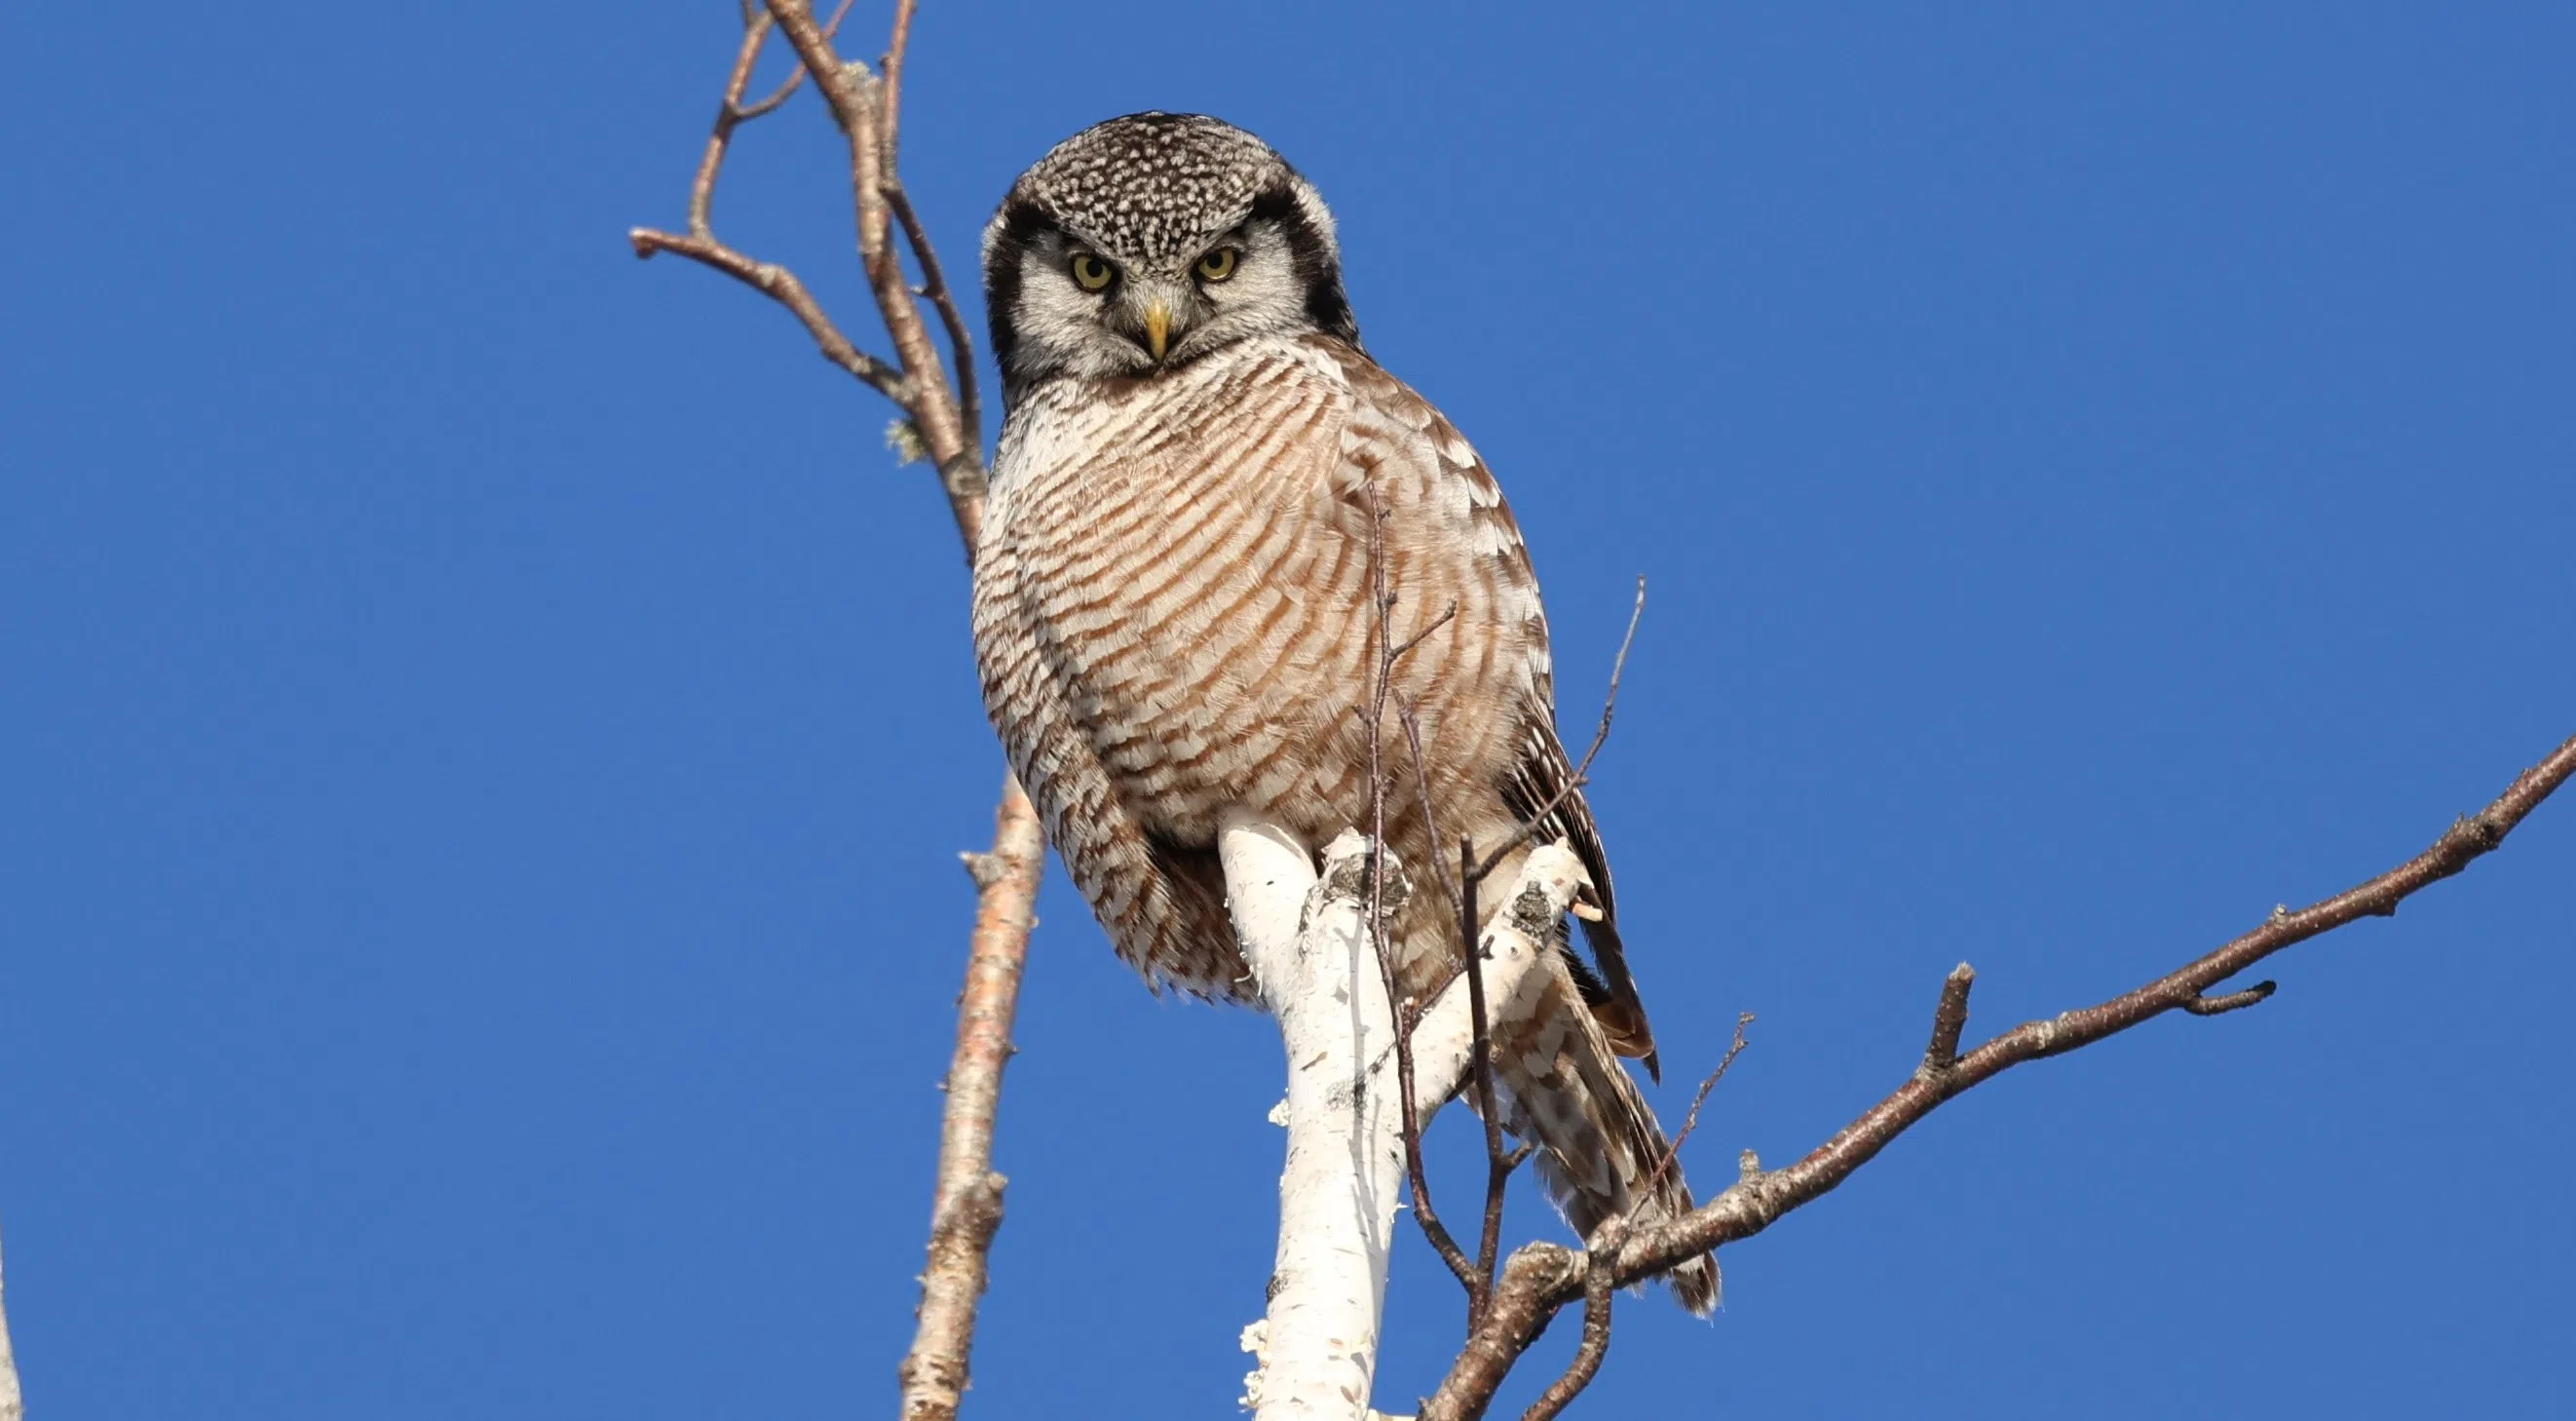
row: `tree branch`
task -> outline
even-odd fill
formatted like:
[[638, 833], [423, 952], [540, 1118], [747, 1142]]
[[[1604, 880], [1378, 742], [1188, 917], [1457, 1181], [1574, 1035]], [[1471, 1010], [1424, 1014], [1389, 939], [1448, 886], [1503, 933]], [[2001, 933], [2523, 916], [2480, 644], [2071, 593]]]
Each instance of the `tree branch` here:
[[[1963, 967], [1946, 980], [1926, 1061], [1909, 1080], [1802, 1159], [1782, 1170], [1765, 1172], [1749, 1155], [1740, 1182], [1684, 1218], [1635, 1229], [1617, 1251], [1612, 1285], [1628, 1287], [1715, 1248], [1757, 1235], [1779, 1218], [1829, 1192], [1944, 1101], [2021, 1063], [2082, 1048], [2174, 1010], [2206, 1015], [2248, 1007], [2268, 995], [2268, 984], [2210, 1000], [2204, 992], [2280, 951], [2366, 916], [2391, 916], [2404, 899], [2492, 852], [2517, 825], [2576, 772], [2576, 737], [2521, 775], [2486, 809], [2457, 821], [2426, 850], [2397, 867], [2297, 912], [2278, 908], [2263, 924], [2173, 972], [2098, 1005], [2015, 1027], [1943, 1066], [1964, 1028], [1971, 973]], [[1491, 1306], [1421, 1414], [1421, 1421], [1468, 1421], [1483, 1416], [1509, 1370], [1559, 1308], [1583, 1295], [1593, 1260], [1555, 1245], [1533, 1244], [1516, 1252], [1504, 1269]]]
[[1583, 1326], [1578, 1346], [1566, 1369], [1523, 1414], [1523, 1421], [1553, 1421], [1595, 1378], [1610, 1343], [1613, 1294], [1613, 1262], [1628, 1230], [1625, 1217], [1614, 1215], [1602, 1223], [1588, 1246], [1583, 1285]]
[[[1400, 911], [1405, 892], [1400, 864], [1348, 830], [1325, 849], [1319, 875], [1310, 849], [1282, 827], [1238, 811], [1228, 815], [1218, 835], [1229, 913], [1264, 1005], [1280, 1024], [1289, 1085], [1279, 1120], [1289, 1131], [1278, 1244], [1266, 1316], [1245, 1332], [1245, 1346], [1260, 1358], [1244, 1394], [1258, 1421], [1359, 1415], [1373, 1379], [1395, 1202], [1407, 1162], [1403, 1119], [1453, 1093], [1467, 1071], [1472, 1029], [1459, 983], [1449, 983], [1421, 1017], [1410, 1057], [1418, 1097], [1403, 1092], [1394, 1014], [1375, 985], [1377, 937], [1367, 923], [1372, 897]], [[1571, 849], [1554, 844], [1530, 854], [1476, 951], [1490, 960], [1495, 995], [1506, 1004], [1548, 985], [1541, 966], [1553, 950], [1554, 925], [1589, 882]]]
[[[970, 563], [980, 537], [985, 479], [973, 389], [972, 350], [928, 239], [906, 201], [894, 163], [901, 67], [915, 7], [912, 0], [897, 0], [883, 81], [835, 54], [832, 41], [850, 2], [820, 23], [804, 0], [745, 1], [744, 31], [690, 195], [686, 235], [636, 227], [628, 236], [639, 258], [667, 251], [722, 271], [776, 301], [796, 316], [825, 357], [900, 407], [933, 460]], [[990, 851], [965, 856], [979, 895], [945, 1106], [928, 1253], [916, 1336], [899, 1369], [904, 1421], [950, 1421], [967, 1384], [969, 1353], [991, 1245], [1002, 1218], [1003, 1177], [990, 1169], [993, 1128], [1044, 855], [1043, 837], [1034, 809], [1016, 780], [1005, 778]], [[737, 128], [780, 107], [809, 74], [848, 142], [859, 254], [897, 358], [893, 365], [855, 347], [790, 270], [754, 259], [715, 237], [712, 196]], [[962, 403], [925, 328], [889, 236], [890, 207], [902, 213], [908, 241], [950, 337]], [[799, 66], [771, 95], [751, 105], [742, 103], [752, 72], [771, 29], [787, 34]]]
[[898, 1370], [904, 1421], [934, 1421], [955, 1416], [968, 1379], [968, 1358], [978, 1303], [986, 1285], [988, 1252], [1001, 1220], [1004, 1177], [989, 1168], [1003, 1070], [1013, 1052], [1010, 1035], [1045, 848], [1035, 810], [1014, 779], [1008, 779], [997, 812], [993, 850], [961, 856], [978, 887], [978, 906], [959, 1011], [957, 1040], [948, 1075], [930, 1239], [915, 1340]]
[[[900, 180], [892, 174], [890, 161], [885, 191], [891, 209], [901, 225], [924, 279], [917, 295], [932, 302], [948, 338], [959, 391], [960, 420], [964, 429], [980, 438], [981, 410], [970, 330], [954, 298], [932, 244]], [[890, 85], [887, 91], [890, 101], [894, 91]]]
[[803, 324], [824, 357], [899, 406], [909, 407], [914, 391], [901, 372], [856, 347], [839, 330], [791, 270], [775, 264], [758, 261], [710, 237], [687, 236], [643, 228], [631, 229], [629, 239], [639, 259], [667, 252], [694, 260], [739, 280], [784, 306]]
[[743, 123], [776, 109], [794, 87], [794, 75], [770, 98], [747, 109], [740, 102], [773, 25], [767, 13], [746, 13], [744, 33], [722, 94], [710, 137], [688, 193], [686, 236], [642, 227], [630, 229], [629, 242], [640, 260], [665, 252], [689, 258], [735, 278], [786, 307], [804, 326], [825, 358], [900, 406], [910, 407], [915, 392], [901, 373], [849, 342], [795, 275], [784, 267], [758, 261], [717, 239], [712, 230], [712, 200], [735, 131]]
[[[1471, 1333], [1481, 1326], [1491, 1303], [1499, 1249], [1500, 1227], [1509, 1175], [1522, 1156], [1504, 1150], [1491, 1061], [1490, 1012], [1485, 993], [1479, 954], [1470, 951], [1461, 973], [1467, 988], [1471, 1034], [1469, 1066], [1488, 1164], [1486, 1187], [1473, 1280], [1469, 1290], [1468, 1326]], [[1477, 869], [1472, 836], [1459, 839], [1459, 905], [1462, 942], [1477, 940], [1478, 886], [1484, 873]]]
[[[1423, 1125], [1446, 1096], [1426, 1100], [1418, 1091], [1412, 1041], [1421, 1023], [1420, 1004], [1402, 992], [1394, 954], [1387, 941], [1387, 915], [1383, 901], [1387, 781], [1383, 762], [1386, 712], [1396, 664], [1455, 615], [1456, 604], [1400, 645], [1394, 639], [1393, 613], [1399, 599], [1388, 583], [1384, 545], [1387, 511], [1377, 497], [1373, 477], [1360, 488], [1368, 523], [1373, 635], [1378, 653], [1368, 705], [1366, 753], [1370, 793], [1370, 834], [1373, 854], [1369, 920], [1383, 988], [1395, 1023], [1393, 1049], [1402, 1110], [1400, 1129], [1407, 1181], [1416, 1222], [1438, 1257], [1474, 1298], [1480, 1287], [1464, 1253], [1439, 1217], [1430, 1192], [1422, 1147]], [[1408, 704], [1400, 713], [1428, 842], [1439, 845], [1438, 821], [1430, 798], [1417, 719]], [[1435, 880], [1447, 887], [1436, 851], [1432, 857]]]
[[1718, 1063], [1697, 1089], [1682, 1121], [1655, 1167], [1641, 1186], [1633, 1192], [1637, 1197], [1651, 1197], [1663, 1179], [1677, 1163], [1679, 1151], [1696, 1128], [1700, 1113], [1709, 1097], [1747, 1045], [1746, 1030], [1755, 1018], [1752, 1012], [1741, 1012], [1738, 1016], [1731, 1042]]
[[0, 1421], [23, 1421], [23, 1401], [6, 1319], [5, 1305], [0, 1305]]
[[[915, 390], [907, 408], [927, 450], [947, 485], [970, 558], [980, 532], [981, 479], [964, 486], [960, 476], [968, 466], [980, 471], [980, 435], [967, 427], [891, 240], [892, 213], [885, 193], [890, 170], [886, 137], [896, 124], [883, 102], [893, 92], [863, 65], [843, 60], [804, 0], [766, 0], [767, 9], [813, 78], [844, 135], [849, 156], [858, 254], [900, 365]], [[910, 6], [899, 7], [897, 41], [908, 40]], [[899, 76], [903, 57], [899, 45], [891, 46], [886, 60]]]

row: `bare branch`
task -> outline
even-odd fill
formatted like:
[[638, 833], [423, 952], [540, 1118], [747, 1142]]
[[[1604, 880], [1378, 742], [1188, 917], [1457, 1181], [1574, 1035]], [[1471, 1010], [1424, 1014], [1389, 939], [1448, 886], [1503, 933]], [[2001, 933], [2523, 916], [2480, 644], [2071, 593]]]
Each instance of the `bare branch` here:
[[1457, 616], [1458, 606], [1454, 598], [1441, 614], [1404, 642], [1394, 647], [1389, 657], [1390, 662], [1397, 661], [1408, 655], [1431, 636]]
[[[751, 121], [773, 112], [787, 101], [802, 83], [807, 71], [800, 64], [792, 69], [779, 86], [763, 99], [739, 109], [737, 115], [738, 121]], [[843, 0], [823, 29], [827, 36], [836, 34], [854, 0]], [[764, 13], [759, 18], [764, 25], [768, 21]]]
[[977, 1303], [986, 1285], [988, 1253], [1001, 1220], [1004, 1177], [989, 1168], [1003, 1070], [1013, 1052], [1010, 1036], [1045, 849], [1035, 810], [1014, 778], [1004, 785], [991, 852], [967, 856], [969, 872], [978, 886], [978, 904], [960, 1005], [957, 1041], [948, 1075], [930, 1239], [915, 1341], [898, 1370], [904, 1421], [946, 1421], [954, 1416], [965, 1388]]
[[1646, 602], [1646, 580], [1641, 574], [1637, 580], [1630, 620], [1624, 631], [1605, 693], [1602, 714], [1594, 737], [1575, 770], [1575, 781], [1582, 779], [1609, 736], [1624, 670]]
[[[1424, 817], [1426, 840], [1436, 845], [1441, 842], [1437, 814], [1429, 793], [1429, 782], [1419, 725], [1418, 707], [1410, 701], [1400, 701], [1399, 706], [1399, 722], [1405, 734], [1414, 771], [1419, 810]], [[1436, 853], [1432, 857], [1435, 878], [1447, 900], [1455, 901], [1459, 891], [1443, 858]]]
[[[1481, 1327], [1491, 1305], [1499, 1250], [1501, 1222], [1509, 1176], [1526, 1153], [1507, 1154], [1503, 1144], [1491, 1059], [1490, 1012], [1483, 982], [1481, 955], [1470, 947], [1462, 970], [1468, 986], [1472, 1034], [1470, 1068], [1487, 1157], [1487, 1186], [1475, 1268], [1476, 1286], [1470, 1292], [1468, 1325], [1471, 1334]], [[1473, 944], [1478, 940], [1477, 875], [1472, 837], [1462, 836], [1459, 842], [1460, 872], [1458, 895], [1463, 941]]]
[[[742, 0], [744, 36], [728, 76], [708, 146], [691, 187], [687, 235], [637, 228], [629, 236], [639, 258], [667, 251], [722, 271], [783, 305], [802, 323], [825, 357], [901, 407], [936, 467], [970, 563], [980, 535], [985, 485], [972, 370], [972, 350], [927, 236], [905, 197], [894, 168], [901, 67], [914, 9], [913, 0], [898, 0], [882, 80], [840, 60], [832, 45], [850, 0], [820, 24], [805, 0]], [[1003, 1179], [990, 1168], [992, 1131], [1045, 848], [1035, 811], [1015, 780], [1005, 779], [991, 851], [967, 857], [979, 899], [943, 1116], [941, 1150], [917, 1335], [900, 1369], [905, 1421], [953, 1419], [966, 1379], [977, 1306], [986, 1281], [988, 1252], [1001, 1220]], [[898, 362], [892, 365], [856, 348], [791, 271], [750, 257], [714, 236], [711, 209], [715, 186], [736, 128], [779, 107], [810, 74], [848, 143], [859, 253]], [[892, 208], [901, 208], [908, 242], [949, 331], [964, 407], [928, 337], [888, 233]], [[799, 65], [772, 95], [746, 106], [742, 98], [771, 29], [786, 33]]]
[[[968, 485], [967, 470], [981, 471], [980, 434], [968, 428], [891, 241], [892, 211], [885, 196], [890, 172], [885, 135], [892, 125], [886, 86], [863, 66], [843, 61], [804, 0], [765, 0], [766, 8], [815, 80], [845, 138], [849, 159], [859, 257], [913, 396], [906, 406], [935, 465], [941, 470], [970, 559], [981, 528], [980, 477]], [[909, 6], [899, 7], [898, 20], [908, 26]]]
[[1625, 1216], [1614, 1215], [1597, 1229], [1584, 1257], [1584, 1318], [1580, 1342], [1564, 1373], [1523, 1413], [1523, 1421], [1553, 1421], [1593, 1381], [1606, 1354], [1610, 1339], [1615, 1259], [1628, 1231]]
[[[825, 358], [898, 405], [910, 409], [917, 397], [913, 380], [855, 346], [830, 319], [800, 280], [785, 267], [756, 260], [713, 236], [712, 201], [733, 134], [741, 123], [774, 109], [794, 87], [794, 76], [770, 99], [746, 109], [740, 102], [774, 23], [772, 15], [745, 7], [744, 34], [725, 85], [708, 143], [690, 186], [686, 236], [642, 227], [631, 229], [628, 238], [639, 259], [667, 251], [722, 271], [785, 306], [806, 329]], [[847, 9], [847, 0], [830, 24], [836, 28]]]
[[[1367, 751], [1371, 789], [1372, 881], [1370, 917], [1383, 985], [1396, 1022], [1393, 1047], [1402, 1102], [1401, 1133], [1413, 1216], [1436, 1254], [1473, 1297], [1479, 1286], [1468, 1259], [1437, 1213], [1429, 1187], [1422, 1148], [1423, 1106], [1417, 1095], [1413, 1039], [1420, 1022], [1420, 1005], [1402, 992], [1387, 940], [1382, 891], [1376, 880], [1383, 877], [1386, 782], [1382, 761], [1385, 714], [1395, 664], [1455, 612], [1455, 608], [1399, 647], [1393, 643], [1392, 615], [1397, 599], [1387, 582], [1384, 552], [1385, 511], [1371, 482], [1361, 488], [1369, 524], [1369, 551], [1375, 638], [1380, 651], [1370, 698]], [[1430, 844], [1440, 843], [1429, 797], [1417, 721], [1406, 704], [1402, 718]], [[1435, 852], [1432, 856], [1435, 878], [1445, 886], [1447, 877]]]
[[[2174, 1010], [2207, 1014], [2238, 1009], [2266, 996], [2268, 984], [2211, 1000], [2204, 991], [2284, 949], [2368, 916], [2392, 915], [2403, 900], [2493, 851], [2520, 822], [2576, 773], [2576, 737], [2522, 774], [2486, 809], [2457, 821], [2424, 852], [2384, 873], [2297, 912], [2277, 910], [2256, 928], [2171, 973], [2101, 1004], [2018, 1026], [1988, 1041], [1942, 1070], [1922, 1070], [1798, 1162], [1768, 1173], [1750, 1161], [1739, 1183], [1681, 1219], [1634, 1229], [1618, 1251], [1613, 1284], [1622, 1287], [1650, 1278], [1722, 1245], [1753, 1237], [1782, 1216], [1829, 1192], [1944, 1101], [2018, 1064], [2079, 1049]], [[1589, 1270], [1582, 1255], [1536, 1243], [1516, 1252], [1505, 1268], [1486, 1315], [1421, 1413], [1421, 1421], [1468, 1421], [1482, 1416], [1510, 1368], [1559, 1307], [1583, 1295]], [[1964, 1024], [1968, 974], [1955, 971], [1944, 988], [1944, 1004]], [[1944, 1022], [1935, 1029], [1934, 1052], [1945, 1053], [1957, 1043]]]
[[1655, 1168], [1640, 1187], [1632, 1191], [1634, 1197], [1651, 1198], [1677, 1160], [1679, 1151], [1695, 1129], [1702, 1108], [1715, 1088], [1747, 1045], [1746, 1030], [1756, 1017], [1750, 1012], [1740, 1012], [1731, 1041], [1718, 1064], [1699, 1086], [1682, 1121]]
[[630, 241], [639, 259], [665, 252], [682, 256], [726, 273], [781, 304], [803, 324], [823, 357], [899, 405], [907, 405], [912, 396], [912, 386], [902, 373], [854, 346], [840, 331], [795, 275], [783, 266], [757, 261], [714, 239], [638, 228], [630, 230]]
[[896, 166], [902, 73], [908, 50], [909, 35], [916, 8], [916, 0], [896, 0], [888, 47], [880, 61], [883, 88], [881, 140], [885, 170], [890, 174]]
[[1436, 1213], [1429, 1190], [1422, 1149], [1422, 1124], [1411, 1042], [1420, 1018], [1419, 1005], [1409, 998], [1400, 1003], [1395, 1045], [1399, 1086], [1403, 1094], [1402, 1130], [1407, 1178], [1415, 1220], [1439, 1258], [1472, 1297], [1479, 1283], [1471, 1262]]
[[1593, 740], [1566, 780], [1544, 804], [1537, 806], [1517, 828], [1467, 875], [1478, 883], [1491, 874], [1506, 856], [1540, 831], [1562, 805], [1588, 783], [1588, 770], [1609, 737], [1625, 665], [1645, 606], [1646, 582], [1642, 576], [1638, 577], [1631, 617], [1623, 636], [1605, 692], [1602, 714]]
[[902, 227], [924, 281], [917, 294], [933, 303], [948, 339], [959, 392], [960, 418], [965, 430], [980, 439], [981, 411], [972, 337], [924, 227], [902, 183], [893, 174], [889, 160], [885, 196]]
[[694, 237], [707, 238], [711, 236], [711, 208], [714, 190], [734, 130], [744, 116], [739, 104], [771, 26], [766, 16], [746, 15], [744, 35], [721, 99], [711, 135], [691, 187], [688, 209], [689, 230]]

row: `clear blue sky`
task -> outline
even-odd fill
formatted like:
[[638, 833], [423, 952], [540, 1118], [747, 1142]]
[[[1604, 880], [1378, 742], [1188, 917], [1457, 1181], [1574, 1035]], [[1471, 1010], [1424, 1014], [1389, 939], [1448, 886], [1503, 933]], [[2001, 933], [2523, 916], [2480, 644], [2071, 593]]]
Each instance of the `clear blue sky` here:
[[[0, 1206], [11, 1320], [40, 1419], [887, 1415], [913, 1299], [969, 888], [954, 853], [983, 843], [999, 767], [969, 671], [962, 562], [929, 476], [884, 452], [885, 408], [816, 358], [784, 314], [706, 271], [627, 255], [626, 226], [675, 223], [734, 35], [731, 4], [344, 6], [12, 5], [0, 24], [0, 926]], [[967, 6], [930, 0], [913, 51], [905, 169], [955, 267], [1012, 175], [1073, 128], [1145, 106], [1214, 111], [1271, 137], [1334, 202], [1370, 347], [1466, 428], [1511, 490], [1550, 594], [1570, 724], [1587, 722], [1637, 574], [1653, 594], [1596, 794], [1678, 1109], [1741, 1010], [1760, 1017], [1687, 1162], [1720, 1181], [1740, 1148], [1791, 1159], [1903, 1077], [1946, 969], [1975, 962], [1979, 1031], [2093, 1000], [2411, 853], [2575, 728], [2576, 12], [2562, 5]], [[2277, 963], [2278, 998], [2225, 1020], [2173, 1020], [1975, 1091], [1822, 1202], [1727, 1256], [1728, 1307], [1712, 1326], [1630, 1300], [1592, 1416], [2533, 1415], [2574, 1413], [2566, 1041], [2576, 982], [2576, 801], [2455, 883]], [[1051, 876], [997, 1146], [1011, 1189], [970, 1407], [976, 1417], [1225, 1415], [1271, 1249], [1276, 1039], [1253, 1015], [1149, 998]], [[717, 215], [864, 329], [833, 136], [809, 100], [747, 133]], [[1400, 1259], [1383, 1400], [1424, 1389], [1456, 1339], [1456, 1295], [1418, 1244]]]

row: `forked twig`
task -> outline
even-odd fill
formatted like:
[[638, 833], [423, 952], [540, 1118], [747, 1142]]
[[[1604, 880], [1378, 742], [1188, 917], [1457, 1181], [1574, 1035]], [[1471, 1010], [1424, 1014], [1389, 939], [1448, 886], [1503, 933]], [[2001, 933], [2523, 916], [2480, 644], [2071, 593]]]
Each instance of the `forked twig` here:
[[1595, 1378], [1610, 1343], [1615, 1271], [1613, 1265], [1629, 1230], [1626, 1217], [1614, 1215], [1595, 1230], [1583, 1256], [1583, 1327], [1577, 1348], [1565, 1370], [1523, 1414], [1523, 1421], [1554, 1421]]
[[[738, 120], [747, 121], [767, 115], [783, 105], [801, 85], [806, 72], [801, 65], [793, 68], [784, 80], [765, 98], [735, 110]], [[823, 30], [826, 36], [836, 35], [854, 0], [842, 0]], [[760, 13], [759, 18], [766, 22], [766, 13]]]
[[740, 102], [775, 22], [769, 12], [746, 9], [744, 33], [726, 82], [711, 133], [690, 187], [685, 235], [641, 227], [629, 230], [629, 242], [639, 259], [665, 252], [691, 259], [738, 280], [779, 303], [799, 320], [826, 359], [908, 411], [916, 400], [916, 387], [905, 373], [857, 347], [841, 331], [794, 273], [781, 265], [760, 261], [715, 237], [712, 224], [712, 201], [733, 137], [740, 125], [775, 109], [791, 92], [802, 65], [772, 98], [747, 108]]

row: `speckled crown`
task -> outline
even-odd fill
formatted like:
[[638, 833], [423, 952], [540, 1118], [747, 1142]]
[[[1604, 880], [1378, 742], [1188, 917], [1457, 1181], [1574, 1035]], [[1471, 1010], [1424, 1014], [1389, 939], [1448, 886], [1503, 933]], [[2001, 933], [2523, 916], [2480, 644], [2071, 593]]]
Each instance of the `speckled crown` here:
[[1042, 208], [1060, 224], [1097, 242], [1113, 253], [1149, 261], [1196, 256], [1196, 242], [1241, 222], [1262, 190], [1280, 182], [1290, 169], [1259, 137], [1207, 116], [1148, 112], [1106, 120], [1063, 140], [1026, 171], [1014, 191]]

